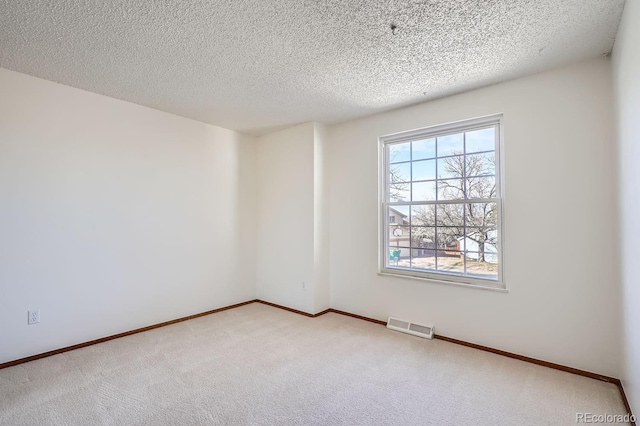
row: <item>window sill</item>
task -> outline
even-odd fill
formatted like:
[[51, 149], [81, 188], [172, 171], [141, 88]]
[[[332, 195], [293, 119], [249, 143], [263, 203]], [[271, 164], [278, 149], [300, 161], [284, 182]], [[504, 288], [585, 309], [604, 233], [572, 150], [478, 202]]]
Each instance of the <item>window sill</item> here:
[[493, 291], [501, 293], [508, 293], [509, 291], [504, 286], [504, 284], [498, 283], [494, 285], [475, 284], [431, 278], [423, 277], [412, 275], [379, 270], [377, 274], [381, 276], [385, 276], [409, 279], [432, 283], [462, 287], [484, 290]]

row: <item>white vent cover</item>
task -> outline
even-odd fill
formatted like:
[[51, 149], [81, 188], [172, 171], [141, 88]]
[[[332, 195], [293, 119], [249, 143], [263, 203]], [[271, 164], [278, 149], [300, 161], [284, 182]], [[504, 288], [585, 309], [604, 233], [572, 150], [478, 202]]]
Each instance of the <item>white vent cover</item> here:
[[389, 317], [387, 325], [387, 328], [409, 334], [424, 338], [432, 339], [434, 334], [434, 326], [429, 326], [421, 325], [413, 323], [393, 317]]

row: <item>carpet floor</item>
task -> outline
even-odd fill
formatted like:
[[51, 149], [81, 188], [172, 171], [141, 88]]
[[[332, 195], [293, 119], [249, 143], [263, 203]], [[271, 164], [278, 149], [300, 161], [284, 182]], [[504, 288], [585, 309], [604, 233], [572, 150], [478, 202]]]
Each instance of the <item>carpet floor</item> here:
[[256, 303], [225, 311], [0, 370], [0, 425], [411, 425], [570, 425], [576, 423], [576, 413], [626, 414], [623, 401], [615, 385], [438, 340], [426, 340], [388, 330], [383, 326], [333, 313], [316, 318], [310, 318], [261, 304]]

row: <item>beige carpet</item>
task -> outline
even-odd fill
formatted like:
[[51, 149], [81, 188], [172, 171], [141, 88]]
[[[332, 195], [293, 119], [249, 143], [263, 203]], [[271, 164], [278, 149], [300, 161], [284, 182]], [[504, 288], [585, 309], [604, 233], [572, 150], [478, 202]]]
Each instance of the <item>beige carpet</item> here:
[[195, 425], [223, 424], [312, 425], [574, 425], [577, 411], [599, 414], [625, 414], [625, 409], [617, 388], [613, 385], [437, 340], [430, 341], [391, 331], [382, 326], [332, 313], [313, 319], [256, 303], [249, 305], [9, 368], [0, 371], [0, 425]]

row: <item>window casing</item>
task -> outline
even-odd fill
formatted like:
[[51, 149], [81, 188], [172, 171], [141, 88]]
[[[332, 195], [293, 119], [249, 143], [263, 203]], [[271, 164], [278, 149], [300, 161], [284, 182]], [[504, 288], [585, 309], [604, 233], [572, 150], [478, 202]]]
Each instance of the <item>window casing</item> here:
[[503, 273], [503, 256], [501, 160], [500, 153], [502, 115], [487, 117], [442, 125], [380, 137], [381, 166], [380, 205], [380, 271], [384, 273], [493, 288], [505, 288]]

